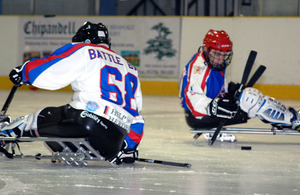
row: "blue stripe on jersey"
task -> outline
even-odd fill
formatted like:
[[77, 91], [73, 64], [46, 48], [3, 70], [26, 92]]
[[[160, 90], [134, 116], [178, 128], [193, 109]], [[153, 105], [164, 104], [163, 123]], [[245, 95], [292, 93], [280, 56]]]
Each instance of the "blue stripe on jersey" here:
[[44, 64], [42, 64], [39, 66], [33, 69], [29, 72], [28, 71], [29, 79], [29, 83], [31, 83], [32, 84], [41, 73], [42, 73], [54, 64], [61, 60], [62, 59], [57, 58], [57, 59], [52, 60]]
[[[130, 137], [135, 135], [132, 134], [130, 132], [125, 138], [125, 139], [127, 143], [127, 148], [129, 149], [133, 149], [138, 145], [141, 140], [142, 135], [143, 133], [144, 127], [144, 123], [136, 123], [132, 124], [130, 128], [131, 130], [132, 131], [139, 135], [138, 137]], [[134, 138], [137, 142], [138, 139], [139, 142], [138, 143], [133, 140]]]
[[[82, 46], [76, 46], [77, 45], [78, 44], [74, 44], [70, 43], [60, 48], [55, 51], [49, 56], [44, 57], [40, 59], [31, 59], [30, 62], [31, 63], [33, 64], [34, 68], [30, 68], [30, 71], [28, 71], [29, 79], [29, 83], [31, 84], [35, 81], [38, 76], [54, 64], [57, 63], [66, 57], [67, 57], [75, 52], [79, 49], [86, 45], [84, 44], [82, 44]], [[73, 47], [75, 46], [77, 47], [78, 48], [74, 48]], [[24, 76], [23, 78], [25, 79], [25, 75], [22, 76]], [[24, 71], [23, 74], [25, 74]], [[72, 50], [72, 49], [73, 48], [73, 51]]]
[[60, 48], [59, 48], [53, 52], [50, 56], [56, 55], [60, 55], [65, 52], [69, 50], [73, 47], [75, 47], [73, 46], [77, 44], [71, 43], [70, 43], [66, 45]]
[[208, 78], [206, 82], [207, 89], [206, 96], [213, 99], [217, 97], [220, 93], [224, 85], [224, 80], [225, 70], [221, 71], [211, 70]]
[[143, 133], [144, 127], [144, 123], [135, 123], [133, 124], [132, 124], [130, 128], [132, 128], [130, 129], [136, 133], [141, 135]]
[[186, 109], [188, 109], [188, 106], [186, 105], [185, 96], [184, 92], [186, 87], [188, 83], [187, 79], [188, 81], [189, 68], [191, 63], [195, 58], [198, 53], [194, 54], [194, 55], [185, 67], [186, 75], [183, 76], [182, 79], [180, 95], [180, 97], [182, 100], [182, 107]]
[[182, 107], [186, 109], [188, 109], [188, 107], [185, 100], [185, 94], [184, 96], [185, 87], [186, 87], [188, 82], [187, 81], [187, 75], [185, 75], [182, 79], [182, 88], [181, 89], [180, 96], [182, 100]]

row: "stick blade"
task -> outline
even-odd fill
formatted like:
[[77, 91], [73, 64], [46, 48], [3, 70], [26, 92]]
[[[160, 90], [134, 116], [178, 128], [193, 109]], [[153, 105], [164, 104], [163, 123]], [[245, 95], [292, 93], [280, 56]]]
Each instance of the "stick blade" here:
[[183, 167], [190, 168], [191, 166], [191, 164], [187, 163], [181, 163], [175, 162], [165, 161], [150, 159], [141, 158], [137, 158], [134, 160], [141, 162], [153, 163], [165, 165], [174, 166]]

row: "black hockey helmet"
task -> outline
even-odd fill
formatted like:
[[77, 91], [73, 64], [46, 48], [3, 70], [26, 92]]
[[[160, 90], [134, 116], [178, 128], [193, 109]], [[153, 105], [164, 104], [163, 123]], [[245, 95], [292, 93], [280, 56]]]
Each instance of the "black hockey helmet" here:
[[97, 23], [85, 22], [83, 26], [79, 28], [75, 35], [73, 36], [72, 41], [73, 42], [82, 42], [95, 44], [99, 44], [104, 43], [108, 45], [110, 49], [111, 44], [109, 35], [106, 26], [101, 23], [95, 24]]

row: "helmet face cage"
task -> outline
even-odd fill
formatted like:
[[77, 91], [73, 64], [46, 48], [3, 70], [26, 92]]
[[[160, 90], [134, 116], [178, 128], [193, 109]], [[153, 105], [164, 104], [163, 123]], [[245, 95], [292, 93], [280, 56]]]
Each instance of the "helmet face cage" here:
[[96, 23], [86, 22], [83, 26], [79, 28], [79, 29], [72, 39], [72, 42], [82, 42], [95, 44], [99, 44], [104, 43], [108, 45], [110, 49], [111, 44], [110, 39], [107, 28], [102, 23], [94, 24]]
[[213, 70], [216, 70], [220, 71], [225, 69], [231, 62], [232, 57], [233, 53], [232, 48], [232, 43], [228, 35], [224, 30], [220, 31], [212, 30], [213, 29], [209, 30], [205, 37], [203, 41], [204, 47], [204, 54], [206, 62]]
[[222, 71], [223, 70], [231, 63], [233, 52], [232, 50], [228, 51], [220, 51], [212, 49], [211, 49], [207, 56], [207, 61], [209, 66], [214, 70]]

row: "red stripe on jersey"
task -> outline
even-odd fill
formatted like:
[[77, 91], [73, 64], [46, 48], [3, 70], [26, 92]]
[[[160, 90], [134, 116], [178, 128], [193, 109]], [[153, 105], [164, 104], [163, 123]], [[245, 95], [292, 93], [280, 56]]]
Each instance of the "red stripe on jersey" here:
[[114, 51], [104, 46], [100, 45], [84, 43], [80, 43], [75, 45], [68, 50], [57, 56], [58, 55], [49, 56], [49, 57], [36, 60], [30, 61], [26, 64], [25, 69], [25, 78], [29, 78], [29, 75], [28, 75], [31, 70], [34, 69], [39, 66], [46, 63], [56, 59], [61, 58], [61, 59], [66, 57], [70, 55], [76, 51], [77, 50], [85, 46], [101, 47], [102, 48], [112, 52], [115, 53]]
[[139, 134], [133, 131], [133, 130], [130, 130], [129, 134], [128, 132], [128, 135], [130, 138], [131, 139], [136, 143], [138, 144], [138, 142], [139, 144], [143, 136], [143, 132], [142, 134]]
[[[190, 79], [192, 72], [191, 74], [193, 67], [193, 66], [198, 57], [201, 53], [200, 51], [195, 57], [195, 59], [190, 63], [188, 76], [188, 82], [184, 91], [184, 94], [186, 94], [188, 90], [190, 83]], [[188, 97], [188, 96], [185, 95], [186, 103], [187, 105], [190, 109], [195, 117], [206, 116], [206, 115], [195, 111]]]
[[100, 47], [107, 50], [112, 52], [114, 53], [116, 52], [104, 46], [100, 45], [95, 45], [93, 44], [92, 46]]
[[211, 70], [209, 66], [206, 70], [205, 74], [204, 75], [203, 80], [201, 84], [201, 88], [203, 92], [204, 92], [206, 85], [206, 81], [209, 74]]
[[76, 45], [75, 45], [71, 48], [65, 52], [57, 56], [57, 55], [48, 56], [47, 58], [44, 58], [36, 60], [30, 61], [26, 64], [25, 69], [25, 76], [27, 79], [29, 75], [28, 74], [30, 71], [41, 65], [56, 59], [60, 58], [64, 58], [68, 56], [80, 48], [84, 46], [88, 45], [90, 44], [78, 44]]
[[225, 91], [225, 84], [224, 84], [219, 93], [216, 97], [220, 97], [220, 96], [223, 92], [224, 89]]

